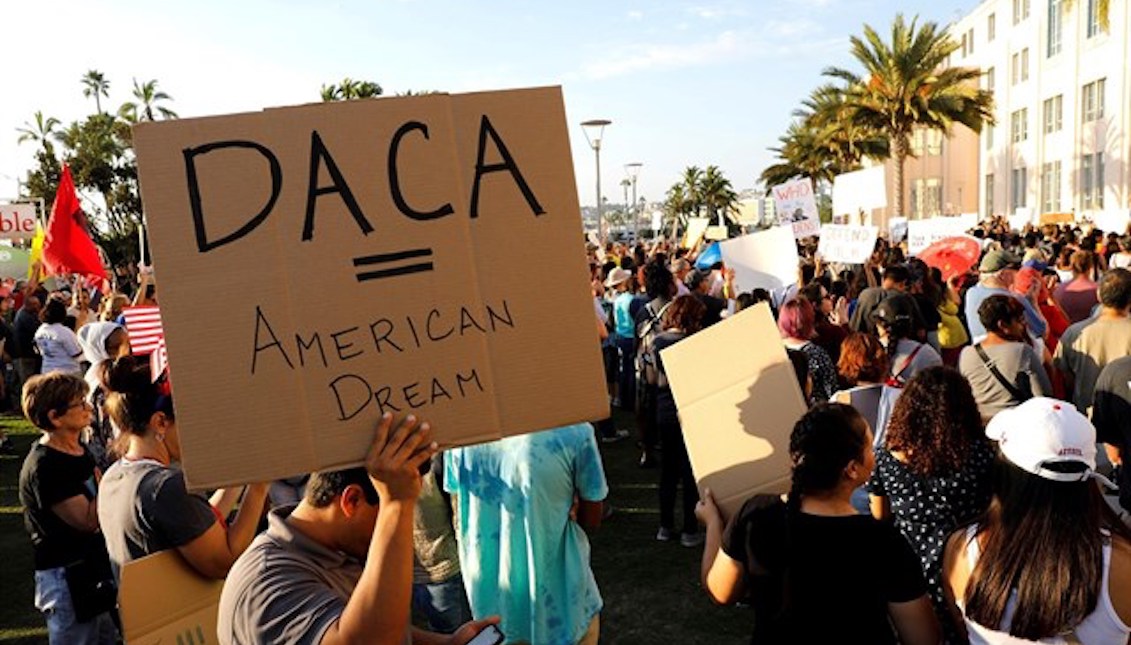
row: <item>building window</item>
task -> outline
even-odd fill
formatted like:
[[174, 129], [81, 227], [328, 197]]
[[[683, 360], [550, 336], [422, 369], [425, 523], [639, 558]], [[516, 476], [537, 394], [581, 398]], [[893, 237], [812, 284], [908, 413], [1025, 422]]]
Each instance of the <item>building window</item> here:
[[920, 219], [934, 216], [941, 213], [941, 179], [937, 178], [917, 179], [912, 182], [910, 199], [911, 211], [914, 217]]
[[1028, 136], [1027, 125], [1027, 107], [1011, 113], [1011, 142], [1018, 143], [1027, 140]]
[[974, 54], [975, 37], [973, 27], [968, 30], [967, 38], [969, 54]]
[[1010, 201], [1010, 208], [1015, 211], [1018, 208], [1026, 207], [1027, 197], [1027, 169], [1023, 167], [1019, 168], [1014, 168], [1011, 170]]
[[1086, 38], [1092, 38], [1099, 34], [1102, 30], [1099, 20], [1099, 12], [1098, 10], [1099, 0], [1087, 0], [1086, 15], [1085, 21], [1086, 27]]
[[968, 48], [967, 37], [964, 33], [961, 38], [961, 47], [962, 57], [965, 58], [968, 54]]
[[988, 217], [994, 215], [994, 176], [992, 173], [985, 176], [985, 216]]
[[1063, 95], [1058, 95], [1044, 101], [1043, 108], [1043, 113], [1044, 125], [1043, 130], [1045, 134], [1061, 131], [1063, 126]]
[[1082, 157], [1080, 188], [1083, 209], [1102, 209], [1104, 200], [1104, 171], [1103, 152], [1087, 154]]
[[985, 150], [991, 150], [993, 146], [994, 130], [993, 124], [985, 123], [983, 127], [983, 132], [985, 136]]
[[1016, 25], [1029, 17], [1030, 7], [1030, 0], [1013, 0], [1012, 4], [1013, 12], [1013, 24]]
[[1016, 85], [1029, 79], [1029, 50], [1026, 48], [1018, 52], [1013, 54], [1011, 60], [1011, 84]]
[[996, 14], [992, 13], [987, 17], [987, 41], [991, 42], [995, 39], [996, 35]]
[[1097, 120], [1102, 118], [1104, 114], [1104, 107], [1105, 79], [1098, 80], [1084, 85], [1082, 89], [1082, 122], [1086, 123]]
[[1061, 161], [1043, 164], [1041, 178], [1041, 202], [1042, 212], [1047, 213], [1058, 213], [1061, 209], [1060, 197], [1061, 189]]
[[1048, 9], [1048, 26], [1047, 49], [1047, 57], [1051, 57], [1059, 53], [1062, 48], [1062, 0], [1049, 0]]
[[995, 68], [990, 66], [985, 73], [985, 78], [986, 90], [993, 92], [995, 88], [996, 80]]

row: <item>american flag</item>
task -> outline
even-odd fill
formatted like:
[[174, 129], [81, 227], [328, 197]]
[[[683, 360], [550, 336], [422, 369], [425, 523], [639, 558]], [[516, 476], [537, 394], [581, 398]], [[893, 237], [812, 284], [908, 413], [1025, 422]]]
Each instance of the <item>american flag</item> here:
[[164, 337], [159, 307], [155, 306], [138, 306], [124, 308], [123, 313], [127, 333], [131, 348], [132, 354], [136, 356], [144, 356], [153, 353], [163, 342]]
[[164, 338], [159, 339], [158, 345], [150, 355], [151, 378], [153, 382], [157, 382], [164, 373], [168, 367], [168, 356]]

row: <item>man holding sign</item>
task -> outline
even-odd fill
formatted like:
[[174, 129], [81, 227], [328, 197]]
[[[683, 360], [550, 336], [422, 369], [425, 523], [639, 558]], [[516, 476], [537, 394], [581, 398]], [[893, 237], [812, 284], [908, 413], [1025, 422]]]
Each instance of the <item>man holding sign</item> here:
[[419, 467], [427, 463], [437, 449], [428, 423], [420, 423], [411, 415], [395, 424], [391, 413], [383, 416], [363, 468], [313, 474], [304, 499], [297, 507], [272, 511], [267, 532], [259, 536], [233, 566], [221, 596], [218, 621], [218, 638], [223, 645], [259, 643], [331, 644], [359, 642], [463, 645], [487, 625], [499, 622], [497, 617], [465, 624], [451, 636], [429, 633], [414, 629], [409, 621], [412, 584], [413, 510], [422, 485]]

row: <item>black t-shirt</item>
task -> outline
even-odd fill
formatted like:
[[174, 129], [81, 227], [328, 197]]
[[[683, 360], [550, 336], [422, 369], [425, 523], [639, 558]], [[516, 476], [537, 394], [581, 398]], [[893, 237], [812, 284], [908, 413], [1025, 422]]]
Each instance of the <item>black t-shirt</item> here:
[[706, 312], [703, 319], [702, 326], [705, 328], [721, 321], [722, 313], [726, 308], [727, 304], [726, 301], [706, 294], [696, 293], [695, 295], [706, 308]]
[[101, 534], [84, 532], [70, 526], [51, 510], [52, 506], [79, 495], [89, 500], [96, 498], [95, 460], [85, 448], [82, 456], [74, 456], [36, 442], [24, 460], [19, 479], [19, 499], [24, 508], [24, 522], [33, 544], [36, 570], [45, 570], [64, 566], [94, 554], [105, 554], [105, 545]]
[[41, 323], [37, 317], [22, 307], [15, 315], [13, 326], [14, 344], [9, 353], [15, 358], [33, 358], [37, 356], [35, 346], [34, 335]]
[[[780, 643], [825, 643], [844, 642], [878, 644], [897, 642], [889, 622], [887, 603], [911, 601], [926, 594], [926, 586], [917, 556], [895, 528], [865, 515], [829, 517], [798, 513], [792, 523], [787, 523], [787, 506], [776, 497], [758, 496], [747, 501], [723, 534], [722, 551], [743, 565], [755, 615], [755, 630], [752, 642], [761, 644]], [[787, 601], [785, 586], [791, 590]]]
[[1131, 510], [1131, 462], [1128, 458], [1128, 451], [1131, 451], [1131, 402], [1131, 356], [1116, 359], [1105, 366], [1096, 381], [1094, 392], [1094, 404], [1092, 414], [1092, 421], [1096, 429], [1098, 441], [1120, 447], [1124, 454], [1124, 465], [1120, 467], [1118, 480], [1120, 505], [1125, 509]]

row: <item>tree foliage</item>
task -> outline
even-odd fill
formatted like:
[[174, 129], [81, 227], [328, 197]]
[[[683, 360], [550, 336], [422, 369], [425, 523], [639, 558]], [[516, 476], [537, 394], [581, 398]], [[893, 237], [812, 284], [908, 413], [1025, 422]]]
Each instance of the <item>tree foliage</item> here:
[[[133, 82], [132, 99], [122, 104], [117, 113], [103, 112], [101, 98], [109, 98], [110, 82], [100, 71], [90, 70], [81, 79], [83, 96], [95, 99], [95, 113], [64, 126], [58, 120], [37, 111], [32, 121], [17, 129], [19, 142], [38, 145], [35, 155], [35, 167], [29, 170], [22, 186], [23, 198], [42, 200], [49, 207], [53, 203], [64, 163], [69, 165], [80, 196], [89, 197], [93, 191], [99, 199], [84, 199], [84, 209], [92, 223], [91, 234], [115, 264], [137, 260], [137, 230], [142, 220], [142, 207], [138, 186], [138, 175], [130, 127], [140, 121], [177, 118], [177, 114], [166, 105], [173, 99], [158, 87], [157, 81]], [[57, 154], [55, 144], [59, 144], [61, 151]]]
[[735, 219], [738, 212], [739, 197], [731, 182], [716, 165], [709, 165], [704, 169], [694, 166], [687, 167], [683, 172], [680, 180], [667, 191], [663, 209], [665, 217], [685, 227], [688, 217], [699, 216], [715, 218], [721, 215], [728, 219]]
[[383, 94], [383, 89], [378, 83], [370, 81], [359, 81], [346, 77], [338, 84], [322, 85], [320, 92], [321, 100], [325, 102], [349, 100], [378, 97]]
[[979, 133], [984, 123], [993, 123], [993, 98], [991, 92], [979, 88], [981, 70], [974, 68], [948, 66], [949, 58], [959, 45], [932, 21], [919, 26], [916, 18], [909, 22], [899, 13], [893, 22], [888, 42], [875, 29], [865, 24], [863, 37], [851, 37], [851, 53], [864, 70], [862, 74], [835, 67], [825, 69], [825, 75], [843, 82], [844, 101], [841, 122], [868, 132], [881, 132], [888, 139], [895, 161], [896, 213], [904, 214], [903, 174], [906, 158], [911, 155], [910, 138], [915, 129], [922, 128], [948, 133], [956, 122]]

